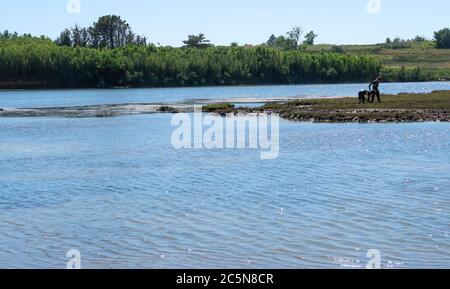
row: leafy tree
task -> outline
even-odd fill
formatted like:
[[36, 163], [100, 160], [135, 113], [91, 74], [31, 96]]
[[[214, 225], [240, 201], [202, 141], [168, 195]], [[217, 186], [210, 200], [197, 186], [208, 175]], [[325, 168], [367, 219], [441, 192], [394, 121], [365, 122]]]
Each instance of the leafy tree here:
[[204, 48], [211, 47], [210, 40], [207, 40], [204, 34], [202, 33], [201, 33], [197, 35], [189, 35], [187, 40], [183, 41], [184, 45], [185, 43], [184, 47], [191, 48]]
[[72, 41], [72, 34], [70, 30], [68, 29], [66, 29], [62, 32], [61, 32], [60, 36], [57, 38], [56, 43], [61, 46], [72, 46], [73, 42]]
[[76, 25], [71, 29], [72, 35], [72, 42], [73, 46], [83, 47], [87, 47], [89, 44], [90, 40], [90, 36], [86, 28], [82, 28], [77, 25]]
[[282, 35], [277, 37], [276, 38], [273, 34], [268, 41], [267, 44], [268, 47], [276, 48], [286, 50], [290, 50], [295, 49], [297, 48], [297, 44], [291, 39], [283, 36]]
[[303, 29], [300, 27], [296, 26], [292, 28], [292, 30], [287, 33], [288, 39], [290, 39], [293, 44], [294, 44], [294, 48], [298, 48], [301, 37], [303, 34]]
[[397, 37], [392, 40], [389, 38], [386, 39], [386, 43], [382, 46], [385, 48], [394, 49], [401, 49], [410, 48], [414, 40], [405, 40], [398, 37]]
[[418, 43], [425, 42], [426, 40], [426, 38], [422, 36], [417, 35], [414, 39], [413, 41]]
[[9, 39], [11, 37], [11, 33], [7, 30], [6, 30], [2, 33], [0, 33], [0, 39]]
[[276, 43], [277, 37], [273, 34], [272, 34], [269, 39], [266, 43], [267, 46], [272, 47], [276, 47]]
[[97, 48], [109, 48], [113, 49], [115, 48], [133, 44], [140, 45], [147, 45], [147, 38], [135, 34], [128, 23], [119, 16], [112, 15], [108, 15], [99, 18], [97, 22], [94, 22], [92, 26], [87, 28], [82, 28], [77, 25], [70, 29], [65, 29], [55, 43], [62, 46], [88, 47]]
[[315, 31], [311, 31], [305, 35], [305, 39], [304, 43], [308, 45], [314, 45], [314, 42], [318, 35], [313, 32]]
[[434, 36], [436, 43], [436, 47], [440, 49], [450, 49], [450, 30], [449, 28], [445, 28], [441, 30], [434, 33], [436, 35]]
[[137, 45], [146, 46], [147, 44], [147, 39], [146, 37], [137, 35], [136, 37], [135, 44]]
[[129, 25], [126, 21], [122, 20], [120, 16], [108, 15], [108, 16], [99, 17], [98, 21], [93, 24], [93, 26], [89, 28], [91, 36], [93, 39], [94, 47], [105, 48], [114, 48], [124, 46], [131, 43], [134, 38], [134, 34], [131, 29]]
[[331, 51], [335, 53], [345, 53], [345, 49], [342, 46], [334, 45], [331, 47]]
[[297, 49], [298, 47], [298, 43], [294, 40], [291, 38], [286, 38], [283, 36], [279, 36], [276, 41], [276, 46], [285, 50]]

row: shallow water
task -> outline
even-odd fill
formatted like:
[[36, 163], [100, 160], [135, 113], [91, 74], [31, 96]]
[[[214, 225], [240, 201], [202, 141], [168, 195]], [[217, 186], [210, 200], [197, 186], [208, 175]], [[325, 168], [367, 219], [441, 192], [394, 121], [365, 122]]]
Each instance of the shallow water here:
[[[0, 90], [0, 108], [22, 108], [47, 107], [127, 103], [167, 103], [182, 102], [203, 99], [227, 99], [234, 98], [238, 99], [257, 98], [289, 97], [308, 98], [324, 97], [357, 96], [358, 91], [368, 88], [368, 84], [320, 84], [318, 85], [290, 85], [213, 87], [137, 89], [110, 89], [100, 90], [96, 89], [80, 90], [18, 90], [14, 91]], [[381, 93], [394, 94], [405, 92], [425, 93], [437, 90], [450, 90], [450, 82], [421, 82], [417, 83], [385, 83], [381, 85]]]
[[143, 115], [104, 119], [17, 118], [0, 120], [0, 268], [65, 268], [67, 250], [80, 249], [83, 268], [343, 268], [363, 268], [369, 259], [365, 255], [370, 248], [380, 250], [383, 268], [450, 268], [450, 177], [450, 124], [440, 123], [400, 124], [317, 124], [280, 121], [280, 157], [274, 160], [260, 161], [260, 150], [176, 150], [171, 146], [170, 137], [174, 128], [170, 124], [171, 115]]

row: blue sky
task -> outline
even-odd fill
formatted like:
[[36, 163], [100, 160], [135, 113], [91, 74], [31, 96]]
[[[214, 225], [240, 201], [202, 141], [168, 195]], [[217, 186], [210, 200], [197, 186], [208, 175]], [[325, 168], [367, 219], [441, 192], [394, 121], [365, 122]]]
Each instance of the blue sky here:
[[[322, 43], [345, 44], [353, 43], [357, 44], [383, 42], [386, 37], [395, 37], [410, 38], [416, 35], [432, 37], [433, 32], [444, 27], [450, 27], [450, 0], [428, 0], [424, 1], [410, 0], [228, 0], [224, 1], [206, 0], [37, 0], [0, 0], [0, 30], [7, 30], [36, 35], [46, 35], [55, 38], [63, 28], [78, 24], [82, 26], [88, 26], [100, 16], [108, 14], [118, 14], [128, 21], [136, 33], [148, 36], [151, 42], [167, 45], [179, 46], [188, 34], [204, 33], [216, 44], [228, 44], [232, 42], [258, 44], [266, 41], [271, 34], [283, 34], [295, 25], [302, 26], [306, 30], [315, 30], [319, 35], [317, 42]], [[67, 1], [81, 1], [81, 13], [68, 13]], [[381, 2], [381, 10], [377, 10], [377, 4], [369, 11], [367, 5], [369, 1]]]

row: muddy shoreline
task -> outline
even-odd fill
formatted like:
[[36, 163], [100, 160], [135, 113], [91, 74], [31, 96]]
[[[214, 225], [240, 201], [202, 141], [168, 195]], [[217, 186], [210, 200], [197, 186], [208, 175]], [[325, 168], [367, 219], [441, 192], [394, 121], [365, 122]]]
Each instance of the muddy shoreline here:
[[[159, 109], [166, 107], [165, 106], [156, 104], [114, 104], [112, 105], [88, 105], [84, 106], [62, 107], [38, 108], [28, 108], [0, 109], [0, 117], [54, 117], [77, 118], [102, 117], [114, 117], [126, 115], [145, 114], [150, 114], [164, 112], [168, 112]], [[192, 110], [187, 106], [179, 105], [176, 110], [176, 112], [187, 112]]]
[[[344, 122], [357, 122], [361, 123], [368, 122], [434, 122], [438, 121], [445, 122], [450, 122], [450, 111], [442, 109], [325, 109], [315, 109], [307, 107], [300, 107], [296, 109], [267, 109], [261, 107], [259, 108], [242, 108], [218, 109], [208, 112], [224, 116], [228, 114], [243, 115], [253, 113], [275, 113], [279, 114], [281, 118], [293, 121], [333, 123]], [[0, 109], [0, 117], [55, 117], [76, 118], [99, 117], [115, 117], [127, 115], [166, 113], [188, 113], [194, 111], [194, 107], [186, 105], [176, 105], [172, 106], [149, 104], [119, 104], [117, 105], [97, 105], [70, 107], [12, 109]]]
[[406, 122], [446, 122], [450, 121], [450, 113], [446, 110], [420, 109], [346, 109], [326, 110], [300, 109], [295, 111], [285, 111], [281, 110], [275, 112], [280, 114], [280, 117], [293, 121], [302, 121], [330, 123], [345, 123], [354, 122], [361, 123], [376, 122], [383, 123]]
[[[318, 99], [310, 100], [306, 99], [298, 100], [274, 98], [270, 99], [206, 100], [199, 100], [194, 103], [160, 104], [137, 103], [93, 105], [66, 107], [32, 108], [0, 108], [0, 118], [5, 117], [54, 117], [75, 118], [98, 117], [114, 117], [128, 115], [164, 113], [189, 113], [194, 111], [194, 106], [202, 106], [204, 112], [225, 116], [227, 114], [243, 115], [253, 113], [279, 114], [281, 118], [293, 121], [328, 123], [344, 123], [353, 122], [360, 123], [377, 122], [382, 123], [405, 122], [450, 122], [450, 91], [438, 91], [428, 94], [402, 94], [383, 97], [386, 101], [380, 104], [370, 104], [362, 105], [357, 103], [354, 98]], [[244, 105], [255, 102], [266, 104], [259, 107], [248, 107]]]

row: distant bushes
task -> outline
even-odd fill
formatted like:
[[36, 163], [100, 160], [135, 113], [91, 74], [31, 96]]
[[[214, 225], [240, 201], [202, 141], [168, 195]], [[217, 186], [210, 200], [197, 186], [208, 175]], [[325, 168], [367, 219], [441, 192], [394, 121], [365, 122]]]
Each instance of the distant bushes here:
[[331, 52], [338, 53], [345, 53], [345, 49], [341, 46], [333, 45], [331, 48]]
[[432, 75], [419, 67], [409, 68], [404, 67], [398, 68], [388, 67], [390, 68], [383, 68], [381, 73], [386, 81], [412, 82], [417, 81], [425, 81], [433, 79]]
[[235, 108], [235, 105], [234, 105], [230, 103], [217, 103], [215, 104], [210, 104], [206, 105], [201, 109], [205, 112], [212, 113], [210, 112], [223, 111], [230, 110]]
[[416, 41], [412, 40], [406, 40], [398, 38], [396, 38], [392, 40], [389, 38], [387, 38], [386, 41], [383, 46], [384, 48], [393, 49], [402, 49], [411, 48], [412, 44]]
[[[405, 49], [413, 47], [414, 44], [418, 44], [429, 43], [433, 44], [433, 41], [428, 40], [424, 37], [420, 36], [416, 36], [415, 38], [411, 39], [404, 39], [396, 38], [392, 40], [388, 37], [383, 45], [384, 48], [393, 49]], [[450, 49], [450, 28], [445, 28], [434, 33], [434, 42], [435, 48], [442, 49]]]
[[436, 32], [435, 31], [436, 48], [443, 49], [450, 49], [450, 29], [448, 28], [446, 28]]

